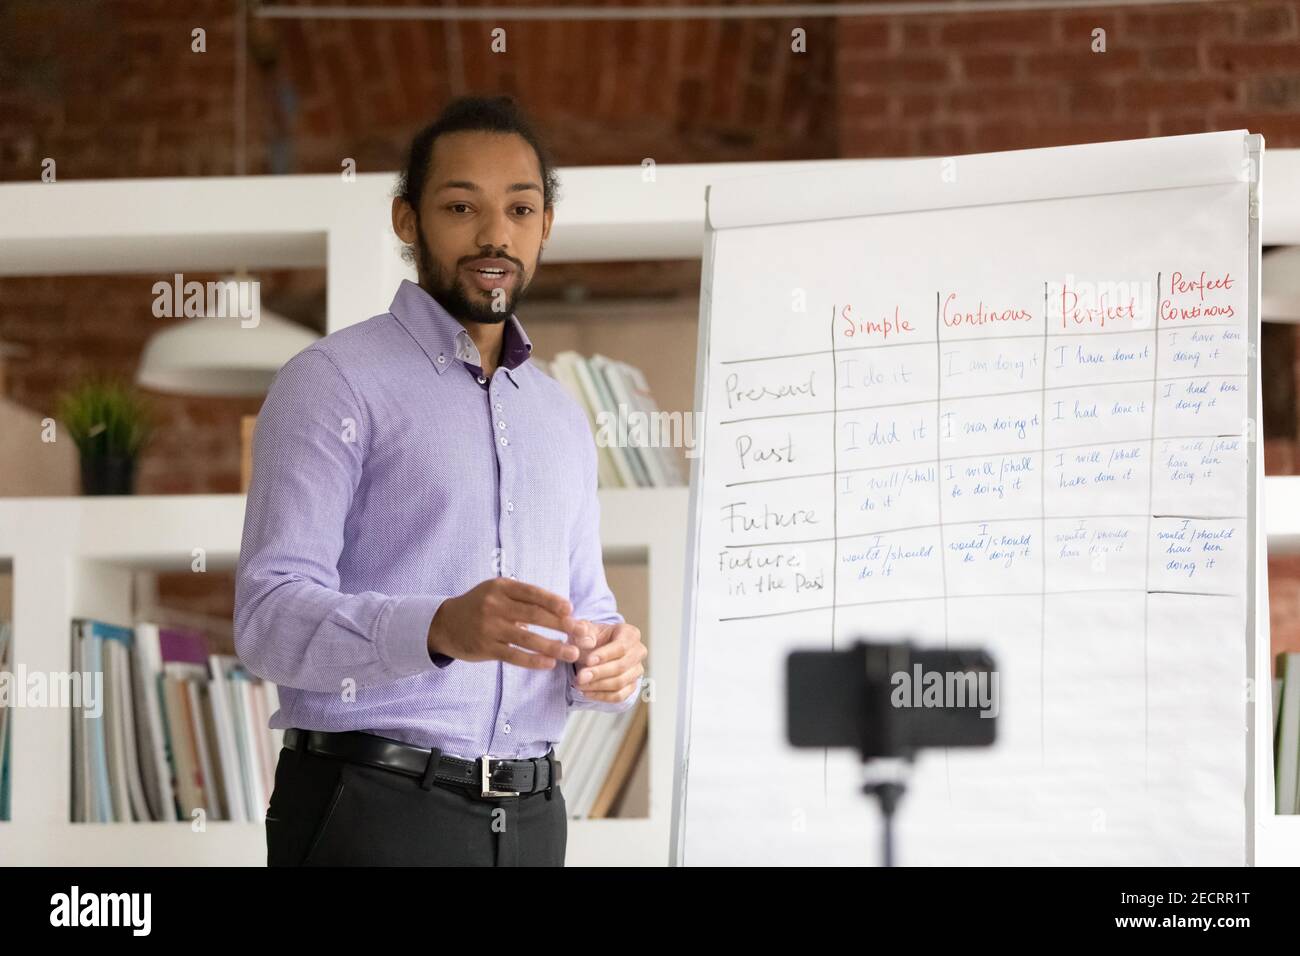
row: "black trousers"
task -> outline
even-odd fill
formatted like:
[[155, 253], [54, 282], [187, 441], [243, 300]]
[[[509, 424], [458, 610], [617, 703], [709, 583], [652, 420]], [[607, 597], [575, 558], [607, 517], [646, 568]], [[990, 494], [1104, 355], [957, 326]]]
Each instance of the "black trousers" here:
[[279, 755], [266, 821], [268, 866], [564, 866], [567, 837], [567, 812], [559, 784], [546, 791], [515, 797], [483, 798], [470, 789], [419, 780], [397, 772], [286, 748]]

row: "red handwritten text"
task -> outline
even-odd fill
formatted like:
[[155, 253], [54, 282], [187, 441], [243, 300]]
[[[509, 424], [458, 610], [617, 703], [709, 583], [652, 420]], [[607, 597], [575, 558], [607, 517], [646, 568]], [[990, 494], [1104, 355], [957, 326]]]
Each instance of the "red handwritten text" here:
[[892, 317], [887, 315], [878, 321], [870, 320], [855, 320], [852, 316], [852, 305], [846, 305], [840, 312], [838, 317], [841, 322], [841, 335], [847, 339], [858, 335], [877, 336], [883, 340], [887, 339], [891, 336], [915, 331], [909, 319], [900, 317], [900, 308], [895, 306]]
[[1104, 292], [1097, 296], [1095, 303], [1082, 304], [1080, 294], [1069, 286], [1063, 284], [1061, 288], [1060, 305], [1063, 329], [1071, 326], [1094, 325], [1104, 328], [1107, 323], [1122, 319], [1136, 320], [1135, 299], [1131, 296], [1124, 302], [1110, 303], [1108, 294]]
[[1010, 308], [1000, 310], [990, 307], [986, 307], [982, 300], [978, 302], [974, 310], [959, 307], [952, 302], [957, 298], [957, 293], [949, 293], [943, 301], [941, 309], [941, 317], [945, 326], [952, 327], [963, 325], [975, 326], [995, 322], [1008, 322], [1031, 321], [1033, 317], [1028, 310]]
[[[1234, 281], [1229, 272], [1217, 277], [1208, 275], [1203, 269], [1197, 278], [1189, 278], [1177, 270], [1170, 275], [1170, 296], [1161, 300], [1159, 308], [1160, 320], [1173, 322], [1207, 318], [1231, 318], [1235, 316], [1235, 309], [1231, 303], [1206, 302], [1206, 293], [1231, 290]], [[1174, 300], [1179, 297], [1186, 297], [1179, 301]]]

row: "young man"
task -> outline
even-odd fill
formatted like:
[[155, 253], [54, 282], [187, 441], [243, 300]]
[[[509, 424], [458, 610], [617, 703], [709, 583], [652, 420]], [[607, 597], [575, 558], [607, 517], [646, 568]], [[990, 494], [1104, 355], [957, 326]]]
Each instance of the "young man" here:
[[270, 726], [287, 729], [266, 820], [269, 864], [563, 865], [568, 831], [554, 748], [572, 708], [624, 711], [637, 702], [646, 651], [639, 631], [619, 615], [602, 567], [594, 443], [585, 414], [563, 388], [528, 361], [531, 344], [514, 310], [531, 282], [551, 227], [557, 179], [544, 149], [509, 98], [461, 98], [415, 137], [392, 214], [394, 229], [415, 257], [419, 284], [403, 281], [388, 312], [326, 336], [290, 360], [278, 373], [259, 416], [236, 587], [235, 640], [247, 669], [279, 685], [281, 705]]

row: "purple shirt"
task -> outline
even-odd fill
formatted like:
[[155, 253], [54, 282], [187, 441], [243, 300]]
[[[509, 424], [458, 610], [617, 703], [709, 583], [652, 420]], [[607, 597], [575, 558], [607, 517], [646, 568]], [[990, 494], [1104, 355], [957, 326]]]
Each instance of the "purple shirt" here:
[[[236, 585], [234, 631], [238, 655], [250, 671], [279, 685], [280, 704], [269, 727], [367, 731], [463, 757], [538, 757], [559, 742], [571, 709], [623, 712], [635, 704], [640, 688], [619, 703], [591, 701], [576, 687], [576, 665], [559, 662], [551, 670], [531, 670], [497, 661], [432, 660], [426, 645], [430, 621], [442, 601], [505, 574], [570, 598], [575, 616], [598, 622], [623, 622], [604, 574], [599, 533], [595, 446], [585, 412], [559, 384], [527, 360], [532, 345], [515, 314], [506, 319], [501, 366], [487, 380], [477, 348], [462, 325], [416, 284], [403, 280], [388, 312], [328, 335], [291, 358], [278, 372], [258, 417]], [[530, 625], [548, 638], [565, 639], [561, 632]]]

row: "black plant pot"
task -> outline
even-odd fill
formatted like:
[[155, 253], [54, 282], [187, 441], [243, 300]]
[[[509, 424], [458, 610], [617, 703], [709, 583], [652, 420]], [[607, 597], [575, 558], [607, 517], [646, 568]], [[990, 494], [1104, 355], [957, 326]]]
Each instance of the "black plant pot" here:
[[81, 461], [81, 471], [82, 491], [84, 495], [120, 495], [133, 494], [136, 458], [124, 456], [98, 456], [88, 457], [82, 456]]

